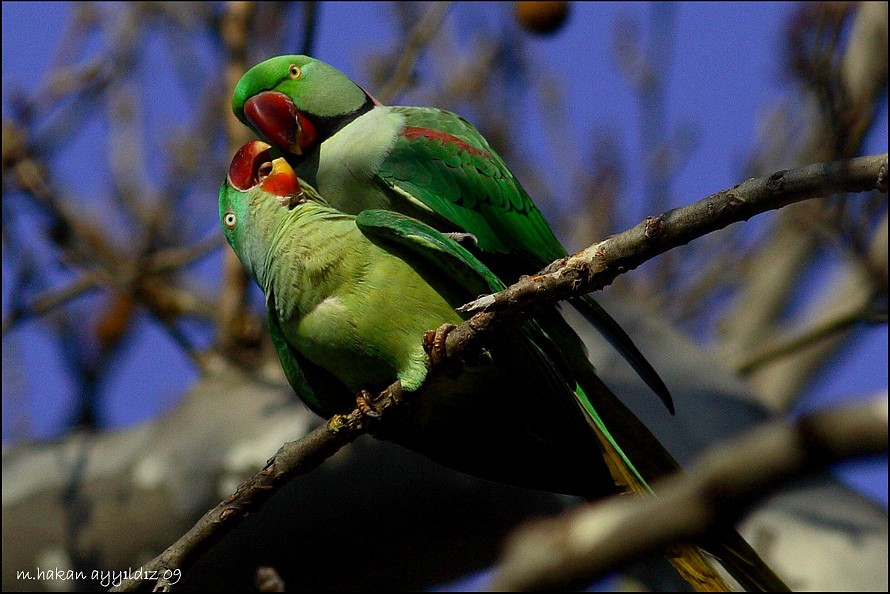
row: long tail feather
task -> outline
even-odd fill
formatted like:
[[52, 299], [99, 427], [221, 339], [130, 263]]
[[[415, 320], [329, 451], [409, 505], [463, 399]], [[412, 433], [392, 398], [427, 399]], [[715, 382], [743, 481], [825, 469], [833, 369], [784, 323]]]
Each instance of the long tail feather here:
[[[546, 310], [537, 316], [542, 328], [553, 341], [543, 340], [538, 342], [554, 361], [564, 360], [566, 364], [563, 373], [577, 381], [577, 398], [601, 446], [604, 458], [615, 483], [635, 493], [651, 494], [650, 482], [681, 471], [681, 467], [661, 443], [633, 412], [629, 410], [599, 378], [587, 357], [586, 350], [578, 337], [557, 311], [550, 312]], [[729, 529], [721, 532], [719, 538], [699, 544], [702, 548], [692, 545], [678, 547], [665, 552], [666, 557], [676, 568], [679, 574], [698, 590], [726, 590], [727, 584], [716, 572], [710, 556], [714, 557], [744, 589], [755, 591], [790, 591], [782, 581], [735, 530]]]
[[632, 367], [661, 400], [672, 415], [675, 413], [674, 403], [667, 387], [656, 371], [636, 346], [629, 335], [625, 331], [597, 301], [591, 295], [583, 295], [570, 301], [585, 318], [595, 327]]
[[[683, 578], [698, 592], [729, 592], [734, 591], [697, 547], [690, 545], [677, 545], [665, 552], [666, 558]], [[623, 485], [627, 492], [639, 495], [652, 495], [652, 490], [639, 474], [620, 447], [616, 444], [596, 412], [592, 407], [585, 406], [592, 427], [602, 445], [604, 458], [616, 484]], [[582, 402], [589, 402], [582, 392]]]
[[721, 537], [720, 543], [708, 544], [708, 549], [720, 562], [745, 590], [752, 591], [777, 592], [791, 592], [790, 588], [764, 563], [758, 563], [759, 557], [744, 538], [734, 530]]
[[[652, 494], [644, 475], [653, 480], [679, 470], [679, 465], [640, 421], [604, 386], [597, 391], [596, 410], [579, 385], [578, 395], [590, 423], [603, 447], [604, 456], [615, 481], [631, 492], [639, 494]], [[743, 588], [750, 591], [786, 592], [791, 590], [771, 569], [735, 530], [722, 531], [719, 540], [702, 544]], [[683, 545], [665, 552], [666, 556], [682, 577], [698, 591], [727, 591], [728, 586], [702, 551], [694, 545]], [[593, 388], [602, 381], [592, 376], [586, 379], [596, 381], [588, 389]], [[631, 448], [630, 452], [623, 451], [619, 443]], [[635, 465], [629, 461], [631, 457], [637, 461]]]

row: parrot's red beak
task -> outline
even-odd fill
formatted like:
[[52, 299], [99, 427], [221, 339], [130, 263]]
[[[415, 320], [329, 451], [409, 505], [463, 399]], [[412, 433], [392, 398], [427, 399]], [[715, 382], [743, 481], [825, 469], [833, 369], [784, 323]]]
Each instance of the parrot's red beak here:
[[261, 141], [252, 141], [241, 147], [236, 153], [230, 165], [228, 177], [229, 181], [236, 189], [244, 191], [258, 185], [264, 190], [276, 196], [283, 205], [291, 206], [302, 196], [303, 192], [296, 174], [284, 158], [271, 159], [271, 145]]
[[264, 91], [248, 99], [244, 106], [244, 113], [247, 120], [279, 149], [298, 155], [314, 144], [317, 137], [316, 129], [312, 124], [296, 107], [289, 97], [279, 92], [273, 91]]
[[229, 182], [237, 189], [243, 191], [251, 188], [259, 182], [259, 169], [265, 163], [271, 162], [271, 145], [261, 141], [252, 141], [242, 146], [236, 153], [231, 162], [228, 174]]
[[262, 189], [278, 197], [280, 203], [285, 206], [291, 207], [302, 199], [303, 193], [298, 179], [294, 171], [284, 158], [279, 157], [268, 163], [262, 165], [259, 170], [259, 182]]

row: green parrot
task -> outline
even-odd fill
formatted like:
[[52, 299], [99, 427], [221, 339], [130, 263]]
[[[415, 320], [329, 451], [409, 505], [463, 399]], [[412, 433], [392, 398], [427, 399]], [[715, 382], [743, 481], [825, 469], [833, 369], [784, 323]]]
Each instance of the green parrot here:
[[[467, 233], [475, 240], [478, 257], [506, 283], [515, 282], [521, 275], [536, 273], [552, 261], [568, 255], [526, 191], [476, 128], [459, 115], [432, 107], [383, 106], [345, 75], [324, 62], [302, 55], [284, 55], [267, 60], [251, 68], [236, 85], [232, 101], [233, 112], [244, 123], [284, 153], [300, 177], [316, 188], [334, 208], [354, 215], [368, 209], [393, 210], [418, 219], [444, 232]], [[571, 302], [615, 346], [673, 413], [674, 407], [668, 388], [617, 322], [588, 294]], [[565, 349], [585, 351], [580, 339], [554, 308], [538, 319]]]
[[[423, 338], [426, 332], [463, 321], [455, 308], [479, 294], [504, 289], [503, 283], [483, 263], [451, 238], [414, 219], [393, 211], [370, 209], [353, 216], [332, 208], [312, 187], [300, 182], [285, 158], [272, 159], [272, 146], [255, 140], [237, 151], [219, 194], [219, 217], [227, 240], [265, 295], [271, 338], [289, 383], [311, 409], [325, 418], [352, 410], [364, 390], [380, 390], [397, 379], [412, 398], [381, 416], [372, 434], [419, 452], [444, 465], [490, 480], [595, 499], [618, 492], [650, 493], [648, 482], [679, 470], [677, 464], [650, 432], [600, 381], [588, 360], [572, 362], [534, 319], [490, 346], [476, 362], [455, 373], [428, 374], [428, 357]], [[776, 589], [781, 583], [733, 530], [723, 540], [707, 545], [745, 587]], [[696, 547], [683, 545], [672, 551], [668, 558], [697, 589], [724, 589], [728, 587]]]

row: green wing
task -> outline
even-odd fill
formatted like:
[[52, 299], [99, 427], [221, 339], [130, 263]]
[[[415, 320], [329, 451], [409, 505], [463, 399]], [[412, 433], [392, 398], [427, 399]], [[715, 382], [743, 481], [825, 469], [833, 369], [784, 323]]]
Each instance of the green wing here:
[[[479, 294], [502, 290], [505, 286], [497, 276], [472, 254], [454, 241], [426, 224], [396, 212], [383, 210], [365, 210], [356, 217], [356, 224], [368, 237], [392, 252], [400, 252], [400, 257], [433, 266], [433, 276], [446, 278], [449, 284], [457, 284], [463, 289], [462, 294], [469, 297]], [[498, 365], [520, 365], [521, 373], [536, 369], [532, 374], [547, 378], [543, 385], [549, 386], [536, 391], [518, 391], [510, 405], [535, 414], [553, 415], [558, 411], [568, 415], [586, 415], [584, 411], [593, 406], [588, 401], [585, 405], [572, 399], [557, 396], [575, 391], [576, 398], [586, 398], [584, 392], [577, 384], [570, 368], [565, 363], [560, 349], [535, 318], [522, 325], [521, 332], [522, 340], [510, 342], [509, 351], [520, 359], [503, 359]], [[615, 490], [606, 468], [602, 467], [599, 481], [592, 481], [591, 485], [598, 483], [598, 493], [606, 494]], [[566, 324], [555, 311], [548, 311], [539, 319], [561, 331], [561, 327], [550, 323], [550, 312], [560, 323]], [[566, 421], [564, 431], [576, 430], [578, 426]], [[597, 451], [596, 441], [578, 440], [579, 443], [586, 443]], [[582, 357], [584, 365], [593, 369], [586, 357]]]
[[423, 204], [461, 229], [476, 236], [481, 250], [496, 253], [510, 253], [517, 257], [521, 256], [535, 269], [567, 254], [537, 207], [501, 159], [471, 124], [455, 114], [433, 108], [393, 107], [391, 109], [405, 118], [405, 128], [397, 138], [391, 151], [380, 165], [378, 171], [379, 179], [391, 189]]
[[464, 287], [468, 295], [478, 295], [503, 290], [506, 286], [494, 273], [465, 248], [436, 230], [417, 220], [393, 211], [373, 209], [363, 211], [356, 216], [356, 224], [360, 230], [371, 238], [381, 239], [402, 247], [440, 270], [446, 276]]

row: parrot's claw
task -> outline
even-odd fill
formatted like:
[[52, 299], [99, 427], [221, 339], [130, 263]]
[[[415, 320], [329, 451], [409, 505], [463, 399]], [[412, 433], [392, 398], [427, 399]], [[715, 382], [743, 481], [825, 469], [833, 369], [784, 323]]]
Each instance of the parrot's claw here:
[[447, 360], [446, 343], [447, 336], [457, 327], [454, 324], [446, 323], [433, 331], [429, 331], [424, 334], [424, 348], [429, 355], [431, 365], [436, 366], [440, 365]]
[[363, 389], [356, 395], [356, 407], [361, 413], [363, 415], [370, 418], [378, 418], [382, 415], [380, 411], [373, 403], [374, 396], [367, 390]]
[[478, 247], [478, 238], [474, 235], [470, 233], [456, 232], [452, 232], [448, 233], [444, 233], [445, 236], [454, 241], [463, 247], [467, 248], [472, 247]]
[[462, 365], [453, 358], [449, 358], [446, 348], [446, 344], [447, 336], [457, 327], [453, 324], [445, 323], [435, 330], [426, 332], [423, 338], [423, 345], [425, 350], [429, 356], [431, 368], [444, 367], [447, 374], [456, 377], [462, 370]]

